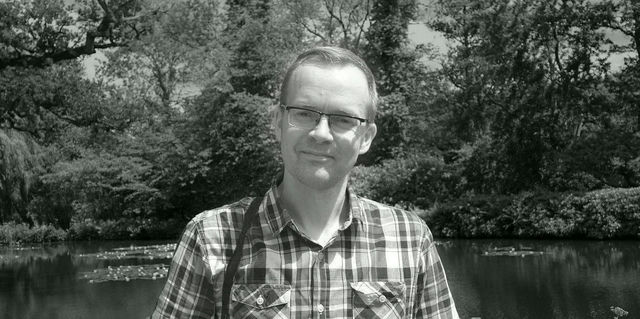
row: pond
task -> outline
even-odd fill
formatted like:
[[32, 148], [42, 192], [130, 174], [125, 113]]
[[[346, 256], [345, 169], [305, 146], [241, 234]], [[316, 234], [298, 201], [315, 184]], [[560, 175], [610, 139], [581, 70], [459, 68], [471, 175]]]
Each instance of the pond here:
[[[520, 319], [557, 318], [567, 319], [602, 318], [615, 319], [615, 312], [622, 314], [628, 312], [623, 318], [640, 318], [640, 241], [572, 241], [480, 240], [461, 240], [449, 241], [443, 240], [438, 247], [461, 318], [480, 317], [484, 319], [516, 318]], [[494, 253], [497, 248], [511, 247], [514, 253], [502, 255]]]
[[[461, 317], [491, 319], [498, 318], [599, 318], [613, 319], [617, 314], [629, 313], [624, 318], [640, 318], [640, 241], [537, 241], [515, 240], [443, 240], [438, 242], [438, 248], [446, 268], [450, 283]], [[14, 247], [0, 247], [0, 318], [65, 318], [143, 318], [150, 314], [165, 280], [166, 270], [172, 247], [164, 242], [87, 242]]]

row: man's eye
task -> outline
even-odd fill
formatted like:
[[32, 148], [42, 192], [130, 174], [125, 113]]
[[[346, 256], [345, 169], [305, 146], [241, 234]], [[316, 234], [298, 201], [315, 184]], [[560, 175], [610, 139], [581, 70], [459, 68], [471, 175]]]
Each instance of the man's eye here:
[[313, 118], [315, 115], [316, 114], [310, 111], [302, 110], [297, 110], [296, 115], [297, 116], [301, 118]]
[[333, 122], [337, 125], [347, 126], [351, 126], [355, 125], [355, 121], [357, 120], [348, 117], [340, 116], [334, 116], [333, 118]]

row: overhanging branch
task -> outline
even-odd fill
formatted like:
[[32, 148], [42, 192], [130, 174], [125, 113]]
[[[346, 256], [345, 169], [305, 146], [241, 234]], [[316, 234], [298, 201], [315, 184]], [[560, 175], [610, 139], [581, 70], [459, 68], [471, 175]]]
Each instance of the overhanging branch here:
[[20, 67], [31, 67], [42, 68], [64, 60], [74, 60], [81, 56], [94, 54], [96, 49], [108, 48], [125, 46], [127, 44], [121, 43], [113, 43], [95, 44], [91, 43], [76, 47], [53, 53], [38, 56], [32, 55], [24, 55], [16, 58], [6, 59], [0, 59], [0, 70], [4, 69], [11, 66]]
[[[0, 71], [10, 66], [21, 67], [31, 67], [42, 68], [64, 60], [73, 60], [85, 55], [90, 55], [95, 53], [97, 49], [120, 47], [127, 46], [128, 40], [117, 42], [113, 39], [114, 30], [123, 25], [127, 25], [131, 22], [148, 16], [166, 12], [158, 8], [158, 9], [140, 12], [133, 16], [126, 17], [115, 13], [104, 0], [98, 0], [97, 2], [103, 10], [104, 14], [98, 26], [94, 29], [87, 31], [84, 44], [49, 53], [39, 54], [25, 54], [10, 58], [0, 58]], [[104, 39], [104, 42], [96, 43], [96, 39]]]

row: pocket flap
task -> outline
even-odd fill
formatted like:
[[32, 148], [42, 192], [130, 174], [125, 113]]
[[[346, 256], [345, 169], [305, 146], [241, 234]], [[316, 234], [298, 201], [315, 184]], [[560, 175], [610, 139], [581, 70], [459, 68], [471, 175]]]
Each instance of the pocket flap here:
[[405, 291], [405, 284], [402, 282], [350, 282], [351, 287], [354, 292], [354, 306], [370, 306], [384, 303], [388, 301], [392, 303], [399, 299], [403, 298]]
[[231, 299], [236, 302], [242, 303], [255, 308], [263, 309], [290, 303], [291, 285], [266, 284], [237, 284], [233, 286]]

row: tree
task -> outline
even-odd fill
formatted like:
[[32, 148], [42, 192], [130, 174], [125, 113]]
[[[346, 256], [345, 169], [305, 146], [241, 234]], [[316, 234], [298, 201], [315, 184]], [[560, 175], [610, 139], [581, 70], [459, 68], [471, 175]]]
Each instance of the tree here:
[[416, 19], [418, 14], [418, 3], [414, 0], [397, 0], [393, 1], [373, 1], [373, 7], [371, 11], [371, 24], [365, 35], [367, 40], [366, 47], [366, 59], [376, 77], [380, 94], [385, 95], [396, 92], [406, 93], [410, 89], [410, 81], [415, 81], [415, 73], [420, 66], [419, 60], [422, 54], [409, 48], [408, 29], [409, 22]]
[[601, 10], [605, 10], [614, 16], [614, 19], [610, 20], [607, 26], [628, 36], [631, 40], [628, 45], [623, 45], [617, 49], [624, 51], [635, 50], [636, 57], [640, 57], [640, 4], [635, 1], [627, 0], [621, 0], [623, 1], [611, 2], [607, 2], [600, 4]]
[[24, 132], [29, 134], [43, 144], [51, 141], [59, 131], [69, 125], [86, 126], [94, 124], [108, 126], [104, 116], [105, 110], [99, 101], [104, 98], [104, 94], [97, 84], [91, 82], [81, 78], [82, 69], [76, 62], [71, 64], [59, 65], [44, 69], [18, 68], [8, 68], [0, 71], [0, 127]]
[[184, 122], [180, 137], [185, 143], [185, 148], [178, 154], [181, 158], [174, 162], [172, 178], [162, 179], [163, 187], [170, 196], [172, 205], [188, 217], [203, 210], [229, 203], [246, 196], [254, 196], [266, 191], [280, 167], [275, 139], [272, 133], [268, 112], [272, 99], [244, 93], [235, 93], [223, 92], [213, 89], [207, 89], [187, 107], [188, 119]]
[[304, 0], [302, 1], [283, 1], [282, 3], [287, 9], [293, 21], [310, 37], [309, 42], [313, 44], [330, 45], [337, 45], [351, 50], [356, 53], [360, 53], [365, 43], [364, 35], [370, 22], [373, 0], [345, 0], [341, 1], [331, 0], [314, 1], [312, 0]]
[[36, 1], [13, 1], [0, 3], [0, 27], [3, 31], [0, 37], [0, 71], [10, 66], [19, 67], [34, 67], [41, 68], [66, 60], [74, 60], [84, 55], [94, 54], [98, 49], [128, 46], [129, 41], [144, 35], [148, 30], [147, 22], [154, 16], [169, 10], [166, 4], [152, 1], [102, 0], [94, 1], [84, 0], [65, 6], [65, 0], [38, 0]]
[[[613, 106], [611, 94], [601, 80], [610, 74], [607, 58], [611, 51], [610, 42], [600, 29], [611, 22], [612, 13], [588, 1], [496, 1], [439, 1], [440, 18], [430, 24], [459, 45], [452, 51], [444, 71], [454, 87], [451, 95], [452, 109], [451, 126], [466, 141], [473, 143], [488, 135], [491, 151], [485, 154], [495, 154], [489, 161], [500, 176], [496, 176], [494, 186], [479, 188], [498, 192], [517, 191], [543, 184], [547, 162], [559, 152], [579, 139], [586, 129], [600, 127], [603, 112]], [[486, 181], [471, 184], [480, 185], [492, 179], [488, 177]]]
[[41, 149], [29, 136], [19, 131], [2, 129], [0, 132], [0, 222], [15, 221], [23, 221], [27, 219], [27, 206], [31, 197], [31, 188], [35, 178], [42, 168]]
[[398, 1], [372, 1], [372, 8], [370, 18], [370, 25], [365, 34], [364, 57], [374, 74], [378, 87], [378, 92], [382, 96], [376, 123], [381, 134], [374, 142], [370, 152], [361, 158], [361, 163], [368, 165], [379, 163], [383, 160], [409, 152], [433, 151], [436, 132], [439, 126], [431, 122], [428, 127], [424, 124], [437, 117], [440, 112], [435, 102], [440, 94], [443, 82], [435, 76], [435, 72], [428, 69], [421, 60], [425, 58], [433, 58], [432, 49], [424, 46], [411, 47], [408, 36], [408, 27], [410, 22], [418, 18], [419, 14], [418, 2], [413, 0], [402, 0]]
[[305, 45], [302, 32], [287, 20], [286, 14], [280, 11], [282, 5], [268, 0], [254, 0], [250, 1], [229, 1], [226, 47], [233, 53], [230, 63], [230, 82], [234, 92], [243, 92], [271, 98], [275, 97], [279, 89], [280, 77], [289, 61], [293, 58], [292, 54]]

